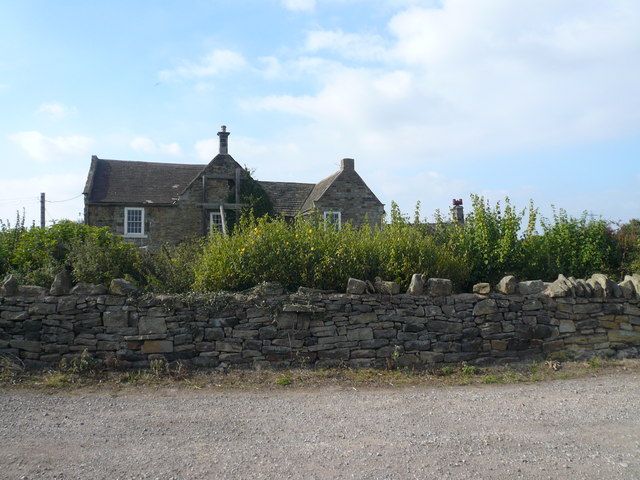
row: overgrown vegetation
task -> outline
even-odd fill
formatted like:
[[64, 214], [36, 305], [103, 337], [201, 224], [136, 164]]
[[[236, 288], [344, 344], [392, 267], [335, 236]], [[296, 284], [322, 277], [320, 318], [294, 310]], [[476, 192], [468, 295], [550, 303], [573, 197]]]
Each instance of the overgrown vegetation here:
[[[55, 274], [63, 268], [70, 270], [76, 282], [107, 283], [111, 278], [124, 277], [151, 291], [178, 293], [193, 291], [243, 290], [264, 281], [277, 281], [292, 290], [299, 286], [343, 290], [349, 277], [373, 280], [377, 276], [398, 282], [405, 289], [413, 273], [423, 273], [428, 276], [450, 278], [458, 290], [468, 289], [472, 284], [481, 281], [497, 282], [503, 275], [512, 274], [522, 279], [554, 280], [560, 272], [568, 276], [587, 277], [596, 272], [603, 272], [619, 280], [626, 274], [640, 271], [640, 220], [618, 225], [584, 214], [576, 219], [561, 209], [555, 210], [551, 219], [542, 218], [534, 204], [520, 210], [507, 199], [494, 205], [475, 195], [463, 226], [453, 222], [438, 213], [434, 224], [422, 220], [419, 205], [410, 220], [393, 202], [387, 225], [355, 227], [347, 224], [338, 230], [324, 223], [321, 218], [300, 218], [291, 224], [282, 218], [254, 215], [250, 209], [239, 219], [229, 236], [214, 231], [207, 239], [194, 239], [177, 246], [166, 246], [153, 251], [142, 251], [105, 229], [64, 221], [47, 228], [25, 227], [24, 218], [19, 215], [14, 225], [0, 222], [0, 275], [14, 273], [21, 283], [49, 286]], [[242, 198], [262, 215], [271, 207], [260, 200], [263, 196], [248, 184]]]
[[615, 360], [595, 358], [582, 362], [540, 362], [516, 364], [510, 366], [474, 367], [462, 364], [446, 366], [434, 371], [403, 369], [391, 369], [387, 370], [336, 368], [329, 369], [245, 370], [218, 371], [214, 370], [193, 370], [181, 361], [169, 363], [163, 360], [154, 360], [148, 369], [122, 371], [114, 367], [98, 368], [81, 356], [54, 370], [37, 371], [25, 369], [20, 360], [15, 357], [0, 356], [0, 388], [32, 388], [49, 390], [70, 390], [101, 387], [114, 390], [143, 387], [157, 388], [161, 387], [193, 389], [270, 389], [325, 388], [329, 387], [348, 388], [399, 388], [411, 386], [434, 386], [482, 384], [507, 384], [576, 378], [618, 372], [634, 373], [640, 371], [640, 360]]
[[16, 224], [13, 228], [7, 223], [0, 223], [0, 274], [12, 273], [17, 276], [20, 282], [26, 284], [49, 286], [57, 273], [63, 269], [71, 271], [78, 282], [103, 283], [117, 277], [132, 277], [137, 274], [139, 254], [136, 248], [118, 236], [111, 234], [107, 228], [97, 228], [69, 221], [63, 221], [47, 228], [34, 227], [25, 228], [23, 217], [18, 216]]

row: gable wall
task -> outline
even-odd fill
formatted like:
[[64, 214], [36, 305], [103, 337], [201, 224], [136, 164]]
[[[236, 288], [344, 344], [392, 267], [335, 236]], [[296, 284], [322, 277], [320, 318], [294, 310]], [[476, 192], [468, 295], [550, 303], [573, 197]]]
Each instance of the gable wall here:
[[380, 224], [384, 214], [384, 208], [366, 185], [359, 175], [354, 170], [345, 170], [335, 179], [333, 183], [321, 198], [315, 202], [316, 209], [321, 213], [326, 210], [338, 210], [342, 212], [342, 223], [350, 222], [356, 226], [361, 225], [367, 216], [370, 224]]
[[[204, 214], [202, 213], [203, 191], [202, 178], [199, 176], [186, 190], [179, 198], [178, 204], [184, 207], [188, 206], [194, 208], [198, 211], [198, 236], [206, 232], [209, 226], [209, 216], [210, 212], [219, 210], [214, 208], [206, 209]], [[206, 179], [205, 187], [206, 189], [206, 199], [207, 203], [229, 203], [229, 198], [235, 191], [234, 182], [228, 180], [218, 179]], [[225, 157], [218, 157], [205, 168], [204, 173], [214, 175], [223, 175], [235, 177], [235, 170], [239, 165], [229, 156]]]

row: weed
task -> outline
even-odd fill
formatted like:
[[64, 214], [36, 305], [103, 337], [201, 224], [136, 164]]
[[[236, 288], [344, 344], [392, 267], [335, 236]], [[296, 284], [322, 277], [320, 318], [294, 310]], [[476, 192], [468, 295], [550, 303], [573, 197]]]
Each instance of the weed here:
[[151, 360], [149, 365], [149, 369], [151, 373], [154, 377], [159, 378], [170, 374], [169, 364], [167, 363], [166, 359], [162, 358]]
[[561, 363], [557, 361], [549, 360], [545, 362], [545, 364], [550, 370], [557, 371], [561, 369]]
[[23, 375], [24, 371], [24, 364], [18, 357], [6, 355], [2, 355], [0, 358], [0, 381], [8, 383], [15, 383]]
[[80, 355], [74, 356], [70, 359], [64, 358], [60, 361], [59, 367], [61, 371], [73, 374], [81, 374], [92, 373], [96, 370], [97, 364], [96, 360], [90, 355], [87, 349], [84, 349]]
[[461, 367], [461, 372], [463, 376], [472, 376], [477, 374], [477, 367], [463, 363]]
[[456, 372], [453, 366], [443, 366], [439, 371], [442, 376], [449, 376]]
[[594, 357], [589, 358], [587, 362], [589, 368], [594, 369], [599, 369], [602, 367], [602, 363], [603, 363], [601, 358], [596, 356], [592, 356]]
[[482, 377], [482, 383], [488, 384], [492, 384], [499, 383], [500, 379], [497, 375], [493, 374], [487, 374]]
[[53, 371], [48, 373], [43, 377], [42, 381], [44, 386], [51, 388], [63, 388], [72, 384], [75, 383], [76, 379], [75, 375], [67, 372], [57, 371]]
[[290, 374], [288, 372], [277, 377], [275, 381], [276, 385], [281, 386], [287, 386], [292, 384], [293, 380]]
[[388, 370], [397, 369], [398, 367], [398, 360], [400, 359], [402, 352], [402, 347], [398, 345], [394, 345], [394, 349], [389, 358], [387, 358], [387, 368]]

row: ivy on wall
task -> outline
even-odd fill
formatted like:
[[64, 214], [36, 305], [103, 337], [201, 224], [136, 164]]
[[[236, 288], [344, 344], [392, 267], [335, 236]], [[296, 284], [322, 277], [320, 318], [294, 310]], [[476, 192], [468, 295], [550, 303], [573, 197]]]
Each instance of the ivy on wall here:
[[[225, 211], [226, 223], [229, 232], [232, 232], [240, 217], [245, 213], [251, 213], [257, 218], [267, 215], [273, 215], [274, 212], [273, 205], [269, 197], [258, 181], [255, 180], [252, 175], [254, 171], [245, 166], [241, 173], [240, 192], [239, 190], [240, 203], [246, 205], [238, 212], [233, 210]], [[235, 203], [235, 191], [234, 182], [230, 180], [230, 185], [229, 194], [227, 198], [227, 203]]]

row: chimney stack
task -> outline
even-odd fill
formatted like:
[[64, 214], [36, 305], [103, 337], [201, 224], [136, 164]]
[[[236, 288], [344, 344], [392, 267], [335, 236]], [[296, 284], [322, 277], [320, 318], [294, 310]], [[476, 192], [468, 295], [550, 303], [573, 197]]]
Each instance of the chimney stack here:
[[341, 161], [341, 170], [345, 171], [348, 170], [353, 171], [354, 169], [354, 159], [350, 158], [343, 158]]
[[227, 126], [223, 125], [221, 127], [221, 131], [216, 134], [220, 137], [219, 146], [219, 154], [227, 155], [228, 153], [228, 137], [231, 133], [226, 131]]
[[461, 225], [464, 225], [464, 218], [463, 199], [453, 199], [453, 204], [452, 211], [453, 221]]

